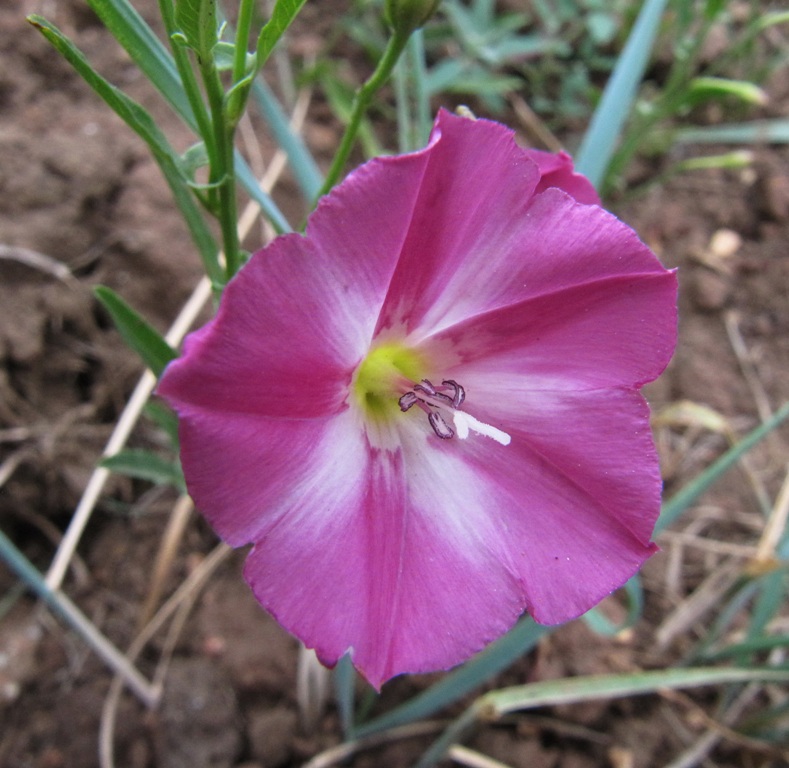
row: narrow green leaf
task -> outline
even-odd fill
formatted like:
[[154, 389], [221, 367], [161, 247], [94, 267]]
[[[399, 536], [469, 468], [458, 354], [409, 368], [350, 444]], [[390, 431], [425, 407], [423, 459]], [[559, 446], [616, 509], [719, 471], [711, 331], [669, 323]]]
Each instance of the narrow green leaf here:
[[301, 136], [291, 129], [288, 120], [271, 89], [261, 76], [254, 80], [251, 93], [257, 107], [260, 111], [278, 145], [285, 151], [295, 178], [305, 199], [309, 201], [315, 199], [323, 183], [323, 177], [314, 159], [306, 147]]
[[175, 0], [175, 20], [186, 40], [187, 45], [194, 50], [200, 61], [206, 62], [212, 57], [214, 47], [218, 41], [217, 26], [216, 0]]
[[602, 183], [619, 139], [623, 125], [631, 112], [638, 88], [646, 68], [667, 0], [645, 0], [634, 26], [595, 111], [576, 158], [576, 166], [597, 188]]
[[236, 47], [234, 43], [223, 41], [219, 41], [214, 49], [214, 59], [216, 67], [218, 71], [229, 71], [232, 69], [235, 57], [235, 53]]
[[[91, 7], [145, 75], [149, 79], [188, 126], [197, 134], [197, 125], [172, 56], [147, 24], [127, 0], [87, 0]], [[260, 204], [263, 211], [278, 232], [290, 231], [290, 226], [271, 198], [263, 192], [245, 160], [236, 152], [235, 164], [239, 180], [252, 197]], [[193, 202], [192, 194], [185, 186], [177, 192], [169, 175], [167, 179], [185, 216], [183, 202], [178, 195], [185, 196]], [[222, 272], [218, 267], [206, 270], [214, 284], [220, 285], [225, 281]], [[201, 256], [206, 264], [207, 253], [198, 243]], [[191, 231], [197, 222], [186, 218]], [[194, 211], [200, 216], [199, 210], [195, 206]], [[214, 259], [217, 250], [214, 242]]]
[[623, 587], [628, 600], [628, 610], [627, 615], [621, 625], [617, 625], [612, 622], [597, 608], [593, 608], [582, 617], [594, 632], [604, 636], [614, 636], [631, 627], [640, 619], [643, 609], [643, 591], [640, 578], [637, 573]]
[[185, 492], [185, 483], [179, 463], [165, 459], [149, 451], [131, 449], [122, 451], [112, 456], [105, 458], [100, 462], [101, 466], [114, 472], [134, 478], [148, 481], [158, 485], [171, 485], [181, 492]]
[[782, 635], [776, 635], [764, 636], [751, 640], [733, 644], [715, 651], [710, 651], [703, 654], [704, 661], [718, 661], [730, 658], [738, 658], [747, 657], [757, 653], [770, 651], [776, 648], [789, 647], [789, 635], [784, 634]]
[[345, 655], [340, 659], [335, 668], [333, 677], [334, 681], [335, 695], [343, 733], [348, 738], [354, 726], [354, 712], [356, 673], [349, 656]]
[[137, 352], [146, 364], [158, 378], [167, 364], [178, 355], [155, 329], [146, 321], [119, 296], [107, 286], [97, 286], [94, 290], [95, 295], [111, 316], [117, 328], [127, 345]]
[[786, 573], [782, 570], [776, 570], [763, 576], [760, 580], [760, 589], [750, 616], [747, 637], [750, 640], [756, 639], [764, 634], [768, 625], [775, 619], [779, 612], [786, 604]]
[[756, 22], [756, 31], [761, 32], [770, 27], [773, 26], [784, 23], [789, 23], [789, 11], [783, 10], [785, 11], [777, 11], [770, 13], [765, 13], [758, 18]]
[[158, 426], [166, 433], [175, 452], [177, 452], [179, 446], [178, 425], [178, 417], [173, 411], [160, 400], [152, 399], [144, 405], [144, 413]]
[[257, 53], [257, 65], [260, 69], [266, 62], [276, 44], [297, 15], [306, 0], [277, 0], [270, 19], [263, 28], [259, 36], [256, 47]]
[[691, 107], [709, 100], [727, 97], [733, 97], [747, 104], [762, 106], [767, 103], [768, 97], [764, 90], [751, 82], [715, 77], [697, 77], [690, 81], [685, 101]]
[[416, 764], [416, 768], [430, 768], [443, 758], [447, 750], [480, 720], [491, 721], [510, 713], [538, 707], [647, 694], [664, 689], [682, 689], [723, 684], [761, 682], [784, 683], [789, 681], [789, 668], [676, 668], [627, 674], [563, 678], [496, 690], [480, 697], [458, 718], [449, 727]]
[[87, 0], [88, 4], [130, 57], [178, 114], [182, 117], [192, 130], [196, 130], [196, 123], [175, 64], [168, 50], [145, 21], [127, 0]]
[[738, 150], [729, 153], [688, 158], [677, 163], [670, 169], [671, 173], [675, 172], [679, 173], [689, 171], [712, 169], [739, 169], [750, 166], [754, 161], [755, 157], [753, 152], [746, 150]]
[[92, 88], [148, 145], [167, 182], [201, 256], [206, 272], [214, 282], [221, 282], [222, 274], [217, 258], [218, 248], [198, 206], [180, 170], [180, 158], [147, 111], [136, 102], [106, 80], [95, 71], [79, 49], [54, 26], [41, 17], [31, 15], [28, 19], [66, 59]]
[[540, 682], [498, 690], [484, 695], [474, 705], [483, 708], [499, 717], [509, 713], [537, 707], [653, 693], [661, 689], [680, 689], [734, 683], [767, 682], [780, 683], [789, 681], [789, 669], [779, 668], [697, 667], [693, 668], [675, 668], [626, 674], [602, 675], [568, 678]]
[[786, 402], [768, 421], [756, 428], [691, 481], [667, 501], [663, 505], [660, 516], [655, 527], [655, 535], [663, 530], [681, 515], [703, 493], [721, 476], [737, 462], [739, 458], [775, 429], [789, 417], [789, 402]]
[[675, 139], [678, 143], [729, 143], [742, 144], [789, 143], [789, 119], [773, 119], [771, 120], [757, 120], [746, 123], [734, 124], [727, 124], [698, 128], [691, 128], [679, 130], [676, 134]]

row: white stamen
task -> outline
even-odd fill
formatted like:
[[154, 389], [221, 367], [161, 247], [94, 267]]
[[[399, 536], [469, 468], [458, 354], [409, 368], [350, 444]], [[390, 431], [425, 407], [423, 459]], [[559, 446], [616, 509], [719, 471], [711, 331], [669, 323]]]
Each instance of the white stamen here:
[[469, 436], [470, 431], [489, 437], [504, 446], [509, 445], [511, 441], [511, 436], [503, 431], [491, 425], [481, 422], [466, 412], [452, 409], [451, 413], [456, 429], [457, 437], [462, 440]]

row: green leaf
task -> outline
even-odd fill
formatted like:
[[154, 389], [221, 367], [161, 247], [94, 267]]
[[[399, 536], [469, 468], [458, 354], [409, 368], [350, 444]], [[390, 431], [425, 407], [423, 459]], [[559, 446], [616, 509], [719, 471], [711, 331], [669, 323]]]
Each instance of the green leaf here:
[[205, 142], [200, 141], [188, 148], [181, 158], [181, 168], [184, 175], [188, 180], [194, 180], [196, 173], [200, 168], [205, 167], [209, 164], [209, 160]]
[[646, 68], [667, 0], [645, 0], [632, 31], [620, 56], [589, 126], [576, 158], [576, 168], [597, 187], [602, 183], [619, 139], [623, 125], [631, 112], [638, 88]]
[[94, 289], [95, 295], [111, 316], [117, 328], [127, 345], [139, 354], [145, 363], [152, 371], [158, 377], [170, 361], [176, 358], [177, 354], [155, 329], [111, 289], [105, 286], [99, 286]]
[[40, 31], [44, 36], [66, 59], [91, 87], [148, 145], [167, 182], [201, 256], [206, 271], [213, 281], [221, 283], [223, 274], [217, 259], [218, 248], [180, 169], [180, 158], [147, 111], [140, 105], [106, 80], [95, 71], [79, 49], [54, 26], [39, 16], [30, 16], [27, 20]]
[[169, 407], [159, 400], [151, 399], [144, 405], [144, 413], [159, 427], [167, 434], [173, 449], [177, 452], [179, 447], [178, 422], [178, 417]]
[[252, 96], [278, 145], [286, 152], [293, 174], [306, 200], [314, 200], [323, 184], [323, 178], [314, 159], [305, 146], [302, 136], [291, 129], [288, 120], [271, 89], [262, 77], [257, 77], [252, 86]]
[[187, 45], [194, 51], [201, 62], [207, 62], [212, 58], [214, 47], [218, 41], [218, 33], [216, 6], [216, 0], [175, 0], [175, 20], [185, 38]]
[[760, 588], [759, 593], [750, 616], [747, 639], [752, 640], [766, 634], [768, 625], [777, 617], [780, 611], [786, 603], [786, 590], [787, 582], [783, 570], [779, 569], [765, 575], [760, 580]]
[[771, 682], [777, 684], [789, 682], [789, 668], [675, 668], [671, 669], [624, 674], [600, 675], [543, 681], [493, 691], [480, 697], [458, 718], [449, 727], [416, 764], [416, 768], [429, 768], [437, 763], [451, 746], [477, 723], [494, 721], [510, 713], [538, 707], [639, 695], [654, 693], [662, 689], [681, 689], [733, 683]]
[[[176, 112], [193, 131], [197, 132], [197, 124], [172, 56], [147, 24], [127, 0], [87, 0], [90, 6], [136, 64], [160, 92]], [[236, 151], [235, 162], [238, 178], [247, 191], [259, 204], [277, 232], [290, 231], [290, 226], [269, 195], [264, 193], [243, 157]], [[223, 285], [224, 275], [217, 265], [215, 269], [206, 267], [206, 271], [215, 285]], [[185, 215], [179, 195], [184, 194], [194, 203], [191, 193], [183, 184], [183, 190], [178, 190], [176, 201]], [[209, 256], [199, 242], [198, 247], [205, 264]], [[187, 222], [191, 232], [196, 223], [187, 217]], [[217, 249], [212, 237], [214, 261], [216, 259]], [[172, 180], [168, 177], [168, 183], [175, 193]], [[308, 154], [302, 143], [298, 147]]]
[[730, 143], [739, 144], [743, 143], [754, 144], [777, 143], [775, 144], [789, 143], [789, 120], [784, 118], [756, 120], [747, 123], [715, 125], [707, 127], [682, 129], [678, 131], [675, 138], [678, 143]]
[[356, 674], [350, 658], [346, 653], [338, 662], [334, 670], [333, 676], [337, 705], [344, 736], [349, 737], [354, 725], [354, 709]]
[[147, 23], [127, 0], [87, 0], [88, 4], [107, 28], [168, 102], [193, 130], [196, 126], [195, 119], [182, 85], [177, 69], [169, 52]]
[[614, 636], [631, 627], [639, 620], [643, 610], [643, 592], [639, 575], [637, 574], [625, 583], [624, 590], [628, 599], [628, 611], [626, 617], [621, 625], [617, 625], [612, 622], [597, 608], [592, 608], [582, 617], [594, 632], [604, 636]]
[[145, 480], [160, 485], [171, 485], [181, 492], [185, 492], [186, 488], [179, 462], [165, 459], [147, 450], [130, 450], [122, 451], [112, 456], [105, 458], [100, 462], [101, 466], [114, 472], [138, 479]]
[[726, 667], [720, 668], [678, 668], [622, 674], [596, 675], [545, 681], [494, 691], [483, 696], [478, 702], [482, 701], [498, 716], [536, 707], [653, 693], [662, 689], [680, 689], [733, 683], [766, 682], [780, 683], [789, 681], [789, 668], [757, 668], [747, 669]]
[[257, 66], [262, 68], [276, 44], [298, 13], [306, 0], [277, 0], [270, 19], [263, 28], [259, 36], [256, 47], [257, 55]]
[[733, 644], [713, 652], [708, 652], [703, 655], [704, 661], [719, 661], [734, 657], [744, 657], [778, 648], [789, 648], [789, 635], [785, 634], [775, 635], [762, 636], [755, 639]]
[[232, 70], [235, 56], [235, 51], [236, 47], [234, 43], [223, 41], [219, 41], [214, 48], [214, 59], [215, 65], [218, 71], [228, 71]]
[[693, 106], [709, 100], [727, 97], [733, 97], [745, 103], [760, 106], [766, 105], [768, 99], [767, 94], [761, 88], [750, 82], [716, 77], [697, 77], [690, 82], [685, 99], [686, 105]]
[[663, 504], [660, 516], [656, 524], [654, 533], [656, 535], [677, 519], [685, 510], [721, 476], [727, 471], [738, 461], [740, 457], [776, 428], [789, 417], [789, 402], [783, 405], [768, 421], [756, 428]]

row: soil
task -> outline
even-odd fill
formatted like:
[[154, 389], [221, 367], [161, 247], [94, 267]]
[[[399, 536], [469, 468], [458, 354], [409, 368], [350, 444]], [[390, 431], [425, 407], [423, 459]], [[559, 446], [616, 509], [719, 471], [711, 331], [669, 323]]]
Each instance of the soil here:
[[[115, 422], [141, 371], [92, 295], [93, 285], [110, 285], [163, 331], [200, 278], [200, 264], [147, 149], [93, 94], [23, 18], [39, 11], [74, 39], [102, 73], [152, 110], [181, 150], [191, 139], [80, 0], [6, 0], [0, 7], [0, 448], [0, 526], [44, 573]], [[668, 407], [686, 401], [712, 408], [734, 434], [742, 435], [789, 398], [789, 258], [789, 150], [761, 146], [752, 167], [740, 172], [708, 171], [678, 177], [616, 208], [668, 265], [681, 267], [680, 347], [666, 374], [648, 389], [669, 494], [693, 477], [726, 447], [726, 432], [710, 430], [698, 412]], [[241, 554], [233, 554], [213, 573], [173, 643], [160, 706], [149, 712], [128, 692], [119, 697], [113, 749], [118, 768], [274, 768], [301, 764], [341, 740], [340, 720], [330, 703], [310, 724], [299, 714], [296, 695], [297, 643], [260, 610], [240, 576]], [[764, 524], [751, 481], [735, 469], [660, 541], [663, 549], [644, 569], [645, 617], [634, 629], [612, 638], [599, 637], [580, 621], [560, 629], [494, 684], [666, 666], [680, 659], [705, 624], [703, 614], [675, 634], [666, 619], [710, 573], [745, 563], [743, 556], [705, 543], [699, 536], [752, 550]], [[99, 721], [110, 691], [111, 672], [80, 640], [20, 589], [10, 572], [0, 567], [0, 720], [0, 765], [12, 768], [98, 767]], [[703, 712], [713, 712], [715, 695], [661, 696], [557, 707], [481, 729], [468, 745], [510, 766], [536, 768], [649, 767], [667, 764], [704, 731]], [[150, 587], [151, 571], [176, 495], [113, 476], [83, 539], [65, 582], [65, 591], [111, 641], [124, 650], [133, 640]], [[186, 528], [166, 585], [168, 595], [205, 560], [217, 541], [196, 515]], [[750, 472], [773, 499], [785, 475], [788, 432], [783, 429], [750, 454]], [[409, 766], [433, 738], [425, 735], [361, 752], [349, 762], [355, 766]], [[724, 738], [713, 752], [711, 766], [784, 765], [779, 758]], [[438, 678], [396, 680], [386, 686], [375, 711], [386, 711]], [[308, 119], [306, 137], [320, 151], [336, 137], [316, 108]], [[143, 674], [152, 675], [167, 641], [161, 631], [138, 662]], [[776, 80], [769, 114], [787, 113], [787, 87]], [[279, 200], [288, 213], [299, 212], [291, 183], [283, 183]], [[132, 439], [136, 446], [162, 441], [149, 422]], [[314, 46], [314, 33], [304, 24], [293, 45]], [[155, 2], [136, 4], [153, 20]], [[619, 601], [612, 597], [605, 608], [622, 613]]]

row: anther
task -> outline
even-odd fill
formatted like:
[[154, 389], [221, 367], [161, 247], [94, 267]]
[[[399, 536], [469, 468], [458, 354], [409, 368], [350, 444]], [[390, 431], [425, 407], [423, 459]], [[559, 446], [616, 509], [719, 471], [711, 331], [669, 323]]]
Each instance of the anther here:
[[454, 380], [443, 380], [442, 385], [451, 387], [454, 390], [454, 394], [452, 398], [452, 404], [455, 409], [460, 407], [465, 399], [465, 389]]
[[413, 389], [423, 392], [429, 396], [435, 396], [437, 393], [435, 388], [430, 381], [426, 379], [422, 379], [421, 383], [415, 385]]
[[451, 439], [454, 435], [454, 431], [449, 427], [441, 414], [437, 411], [431, 411], [428, 416], [429, 423], [438, 437], [444, 439]]
[[413, 405], [417, 403], [419, 399], [417, 395], [413, 391], [409, 391], [400, 397], [398, 401], [401, 411], [404, 412], [408, 411]]

